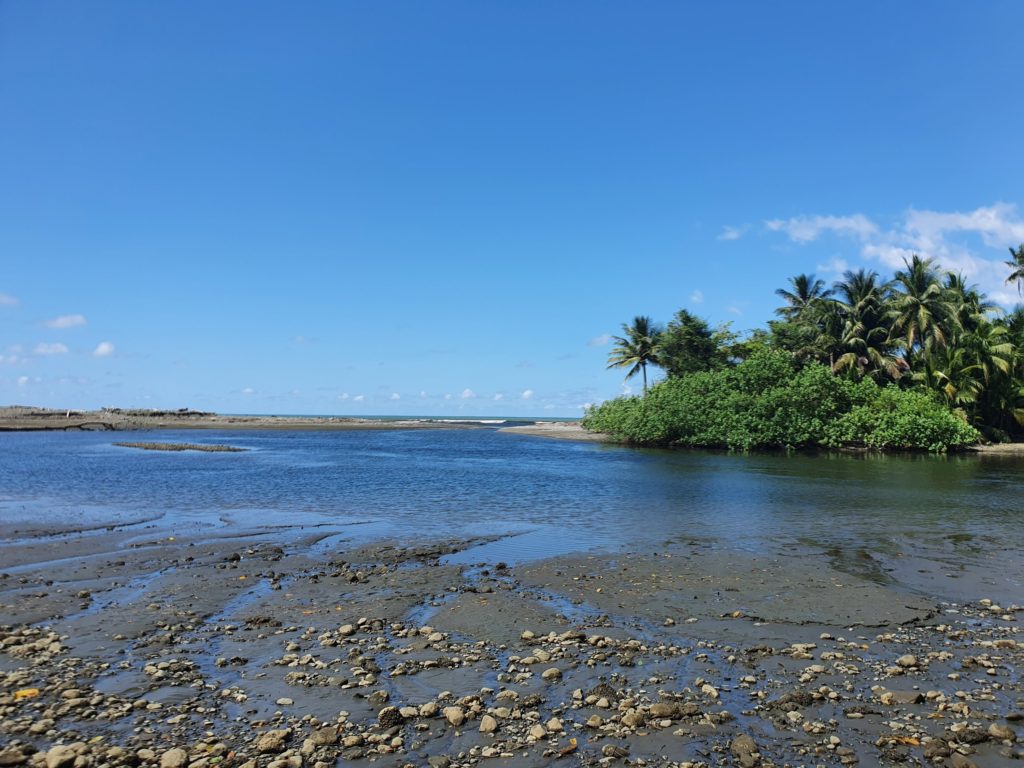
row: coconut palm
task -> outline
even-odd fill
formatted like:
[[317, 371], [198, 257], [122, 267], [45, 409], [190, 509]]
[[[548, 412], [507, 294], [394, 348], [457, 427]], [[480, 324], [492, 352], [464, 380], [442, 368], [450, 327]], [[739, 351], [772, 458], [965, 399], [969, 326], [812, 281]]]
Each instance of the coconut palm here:
[[876, 378], [890, 377], [897, 380], [907, 366], [892, 354], [895, 347], [886, 318], [891, 294], [891, 284], [879, 281], [877, 272], [862, 269], [855, 272], [848, 270], [834, 286], [836, 307], [843, 321], [839, 345], [841, 353], [835, 360], [832, 368], [837, 372], [851, 372]]
[[1012, 248], [1008, 249], [1012, 258], [1004, 263], [1012, 269], [1011, 273], [1006, 280], [1006, 283], [1016, 282], [1019, 293], [1024, 292], [1024, 244], [1020, 244], [1016, 249]]
[[791, 290], [779, 288], [774, 292], [787, 302], [787, 306], [777, 309], [776, 314], [788, 320], [794, 320], [803, 317], [807, 311], [832, 295], [832, 290], [826, 289], [824, 281], [818, 279], [812, 274], [800, 274], [789, 279]]
[[648, 316], [635, 316], [632, 325], [622, 324], [623, 336], [611, 337], [615, 344], [609, 356], [607, 368], [629, 368], [625, 378], [630, 379], [640, 371], [643, 376], [643, 390], [646, 395], [647, 388], [647, 365], [660, 365], [658, 351], [661, 329]]
[[896, 288], [889, 314], [894, 334], [900, 336], [903, 342], [905, 358], [908, 364], [919, 349], [927, 351], [946, 346], [957, 318], [948, 293], [941, 284], [933, 261], [914, 254], [911, 259], [904, 261], [905, 269], [896, 272], [895, 279]]

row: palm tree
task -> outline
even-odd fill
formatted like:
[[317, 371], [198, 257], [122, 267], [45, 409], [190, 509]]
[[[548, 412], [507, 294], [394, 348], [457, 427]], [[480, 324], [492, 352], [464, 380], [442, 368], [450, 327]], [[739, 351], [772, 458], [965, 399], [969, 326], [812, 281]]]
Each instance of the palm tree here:
[[831, 296], [833, 292], [825, 287], [825, 282], [812, 275], [800, 274], [789, 279], [791, 290], [779, 288], [774, 292], [786, 301], [788, 305], [776, 310], [776, 314], [788, 320], [798, 319], [805, 315], [808, 310]]
[[1006, 283], [1016, 282], [1019, 293], [1024, 292], [1024, 243], [1015, 248], [1008, 248], [1012, 258], [1004, 263], [1012, 269], [1010, 276], [1006, 279]]
[[840, 355], [834, 360], [833, 369], [837, 372], [848, 371], [877, 378], [887, 376], [898, 380], [906, 365], [892, 354], [894, 346], [886, 318], [891, 297], [891, 284], [880, 282], [876, 272], [862, 269], [855, 272], [848, 270], [833, 288], [838, 297], [835, 301], [842, 323], [840, 342]]
[[643, 374], [643, 390], [646, 395], [647, 388], [647, 365], [660, 365], [658, 349], [661, 330], [648, 316], [635, 316], [632, 325], [622, 324], [623, 336], [612, 337], [615, 344], [609, 357], [607, 368], [629, 368], [625, 378], [629, 379], [639, 372]]
[[956, 319], [948, 294], [940, 283], [932, 259], [923, 259], [915, 253], [909, 261], [905, 260], [905, 270], [898, 271], [895, 276], [896, 289], [889, 315], [892, 321], [893, 333], [901, 336], [905, 343], [905, 361], [909, 364], [916, 350], [922, 349], [927, 352], [947, 345], [951, 330], [950, 325], [955, 323]]

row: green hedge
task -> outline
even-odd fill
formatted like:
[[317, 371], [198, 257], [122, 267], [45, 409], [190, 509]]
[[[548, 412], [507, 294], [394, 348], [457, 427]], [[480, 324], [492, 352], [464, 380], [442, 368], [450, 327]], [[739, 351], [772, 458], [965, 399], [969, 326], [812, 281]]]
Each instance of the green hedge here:
[[619, 398], [589, 409], [581, 422], [586, 429], [611, 435], [615, 439], [639, 445], [712, 447], [733, 449], [794, 448], [861, 446], [882, 449], [926, 450], [938, 452], [975, 443], [980, 437], [965, 421], [927, 393], [890, 386], [882, 388], [868, 379], [857, 382], [833, 375], [827, 366], [811, 365], [799, 370], [788, 352], [765, 351], [731, 368], [670, 378], [653, 386], [645, 397]]

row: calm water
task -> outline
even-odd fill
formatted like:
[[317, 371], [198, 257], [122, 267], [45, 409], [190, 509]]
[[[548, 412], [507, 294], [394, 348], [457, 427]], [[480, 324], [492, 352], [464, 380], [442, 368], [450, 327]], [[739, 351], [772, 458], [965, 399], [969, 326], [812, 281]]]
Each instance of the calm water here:
[[[697, 541], [703, 546], [779, 552], [796, 547], [859, 549], [890, 554], [912, 545], [940, 551], [964, 545], [1024, 551], [1024, 518], [1019, 483], [1024, 461], [1014, 457], [885, 457], [736, 455], [637, 450], [509, 435], [483, 429], [355, 432], [222, 432], [166, 431], [135, 434], [87, 433], [13, 433], [0, 435], [0, 537], [36, 524], [92, 524], [157, 516], [163, 526], [317, 525], [347, 530], [354, 538], [443, 536], [516, 532], [515, 538], [473, 551], [473, 557], [515, 560], [590, 549], [655, 549], [668, 543]], [[252, 449], [234, 454], [144, 452], [111, 445], [123, 439], [225, 443]]]

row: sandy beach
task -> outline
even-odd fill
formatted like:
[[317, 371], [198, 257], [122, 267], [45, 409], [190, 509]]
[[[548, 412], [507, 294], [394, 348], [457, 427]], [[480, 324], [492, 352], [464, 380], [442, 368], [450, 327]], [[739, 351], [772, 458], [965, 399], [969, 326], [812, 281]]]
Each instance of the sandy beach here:
[[446, 557], [486, 542], [479, 540], [355, 543], [357, 529], [293, 526], [168, 528], [141, 514], [138, 520], [75, 530], [25, 522], [2, 529], [0, 664], [0, 766], [255, 766], [328, 768], [337, 762], [389, 766], [667, 765], [1011, 765], [1022, 755], [1016, 736], [1024, 710], [1018, 607], [1005, 582], [992, 580], [984, 567], [954, 574], [918, 573], [910, 585], [858, 575], [820, 551], [779, 558], [679, 544], [659, 551], [571, 556], [510, 567], [500, 562], [447, 562]]

